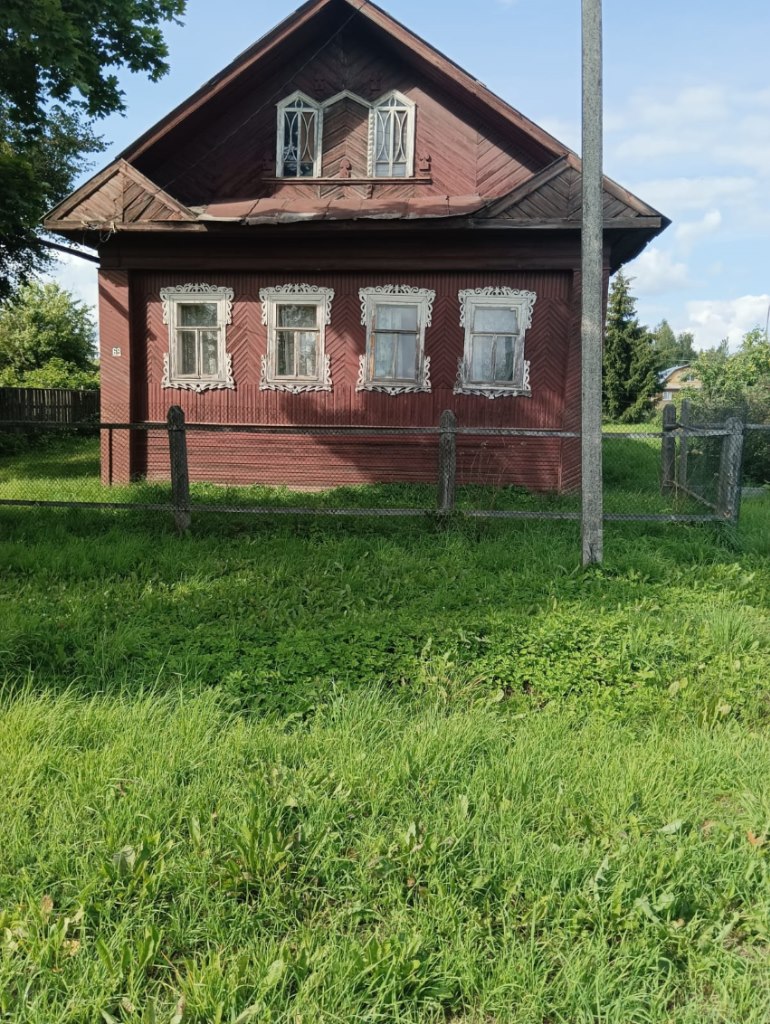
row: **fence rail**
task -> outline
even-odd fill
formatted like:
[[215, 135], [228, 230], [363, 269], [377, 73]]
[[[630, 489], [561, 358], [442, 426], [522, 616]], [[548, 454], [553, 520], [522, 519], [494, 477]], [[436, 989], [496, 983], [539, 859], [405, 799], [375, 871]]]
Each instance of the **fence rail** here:
[[[220, 513], [261, 518], [299, 516], [362, 517], [457, 516], [475, 520], [581, 520], [580, 494], [574, 488], [534, 493], [512, 483], [511, 467], [522, 467], [530, 458], [545, 460], [581, 440], [577, 430], [462, 426], [448, 409], [436, 425], [418, 426], [218, 424], [186, 423], [181, 408], [173, 406], [166, 422], [106, 423], [13, 418], [0, 422], [10, 439], [26, 430], [41, 440], [30, 460], [40, 467], [39, 478], [28, 466], [14, 476], [14, 453], [0, 460], [0, 506], [132, 510], [171, 514], [180, 532], [186, 532], [198, 514]], [[672, 408], [664, 413], [663, 430], [630, 429], [604, 432], [605, 476], [605, 522], [698, 523], [737, 524], [741, 498], [741, 452], [744, 433], [753, 427], [733, 420], [722, 425], [689, 423], [686, 409], [678, 421]], [[133, 465], [131, 451], [139, 451], [149, 467], [139, 482], [114, 482], [112, 458], [121, 455], [123, 467]], [[67, 447], [42, 436], [59, 431], [65, 439], [82, 432], [85, 436], [70, 464], [66, 451], [59, 467], [57, 452]], [[376, 471], [356, 473], [371, 457], [381, 457], [383, 448], [394, 472], [386, 484]], [[298, 464], [303, 456], [315, 460], [312, 480]], [[248, 472], [229, 476], [241, 459], [248, 465]], [[392, 438], [369, 447], [359, 443], [365, 438]], [[276, 445], [260, 443], [259, 436], [276, 438]], [[281, 464], [273, 480], [276, 459]]]
[[38, 388], [0, 387], [0, 421], [5, 426], [34, 423], [36, 425], [51, 424], [58, 425], [74, 425], [93, 420], [98, 420], [100, 405], [100, 391], [93, 390]]

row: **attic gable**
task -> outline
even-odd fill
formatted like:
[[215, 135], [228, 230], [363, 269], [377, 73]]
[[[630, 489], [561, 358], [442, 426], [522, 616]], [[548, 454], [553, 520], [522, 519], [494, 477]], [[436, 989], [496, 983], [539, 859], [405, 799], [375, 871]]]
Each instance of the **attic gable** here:
[[204, 125], [208, 110], [216, 110], [238, 100], [278, 73], [285, 73], [285, 87], [271, 98], [274, 104], [296, 90], [293, 74], [286, 72], [292, 66], [292, 58], [308, 48], [318, 57], [328, 54], [348, 27], [365, 29], [376, 39], [378, 48], [387, 47], [395, 55], [472, 110], [475, 117], [489, 120], [496, 130], [505, 132], [541, 166], [571, 150], [488, 89], [474, 77], [369, 0], [310, 0], [250, 47], [127, 148], [120, 156], [133, 163], [150, 159], [155, 148], [165, 151], [170, 145], [170, 136]]
[[193, 221], [197, 218], [189, 209], [164, 191], [124, 160], [119, 159], [72, 194], [48, 214], [43, 225], [49, 229], [72, 228], [114, 230], [118, 225]]

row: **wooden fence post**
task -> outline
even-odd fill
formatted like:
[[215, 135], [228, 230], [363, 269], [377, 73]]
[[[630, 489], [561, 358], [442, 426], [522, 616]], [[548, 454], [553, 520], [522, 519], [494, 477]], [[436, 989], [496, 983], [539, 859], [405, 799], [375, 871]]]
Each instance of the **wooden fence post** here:
[[733, 525], [737, 525], [740, 511], [744, 430], [742, 422], [737, 417], [729, 417], [725, 424], [727, 432], [723, 439], [720, 462], [717, 503], [717, 514], [727, 520]]
[[681, 404], [680, 414], [679, 419], [682, 430], [679, 441], [679, 450], [677, 466], [677, 483], [679, 488], [686, 490], [688, 485], [688, 428], [690, 424], [691, 404], [688, 399], [684, 399]]
[[189, 478], [184, 412], [180, 406], [173, 406], [169, 408], [167, 420], [168, 428], [171, 480], [172, 502], [175, 523], [180, 533], [185, 533], [189, 530], [191, 523]]
[[441, 414], [440, 421], [438, 479], [438, 512], [447, 513], [453, 511], [455, 504], [456, 464], [456, 433], [457, 421], [454, 413], [450, 410], [446, 410]]
[[675, 482], [676, 438], [673, 432], [676, 426], [676, 406], [671, 403], [665, 405], [663, 409], [662, 467], [661, 474], [661, 494], [670, 494], [674, 488]]

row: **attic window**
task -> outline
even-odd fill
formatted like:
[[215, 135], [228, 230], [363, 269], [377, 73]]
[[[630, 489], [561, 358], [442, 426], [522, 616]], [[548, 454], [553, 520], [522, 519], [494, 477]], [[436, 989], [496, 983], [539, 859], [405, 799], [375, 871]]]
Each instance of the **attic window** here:
[[322, 111], [320, 104], [315, 103], [299, 91], [278, 105], [277, 162], [277, 176], [288, 178], [311, 178], [320, 176], [321, 162]]
[[357, 390], [380, 391], [391, 395], [414, 392], [430, 392], [430, 358], [424, 354], [426, 328], [431, 325], [434, 291], [406, 286], [389, 285], [359, 290], [362, 309], [362, 323], [366, 329], [366, 351], [360, 358]]
[[234, 388], [231, 357], [226, 348], [226, 326], [231, 324], [233, 289], [202, 284], [187, 284], [181, 287], [160, 289], [163, 311], [163, 320], [169, 330], [169, 351], [165, 354], [162, 387], [197, 391]]
[[503, 287], [462, 290], [458, 293], [461, 309], [461, 324], [465, 329], [464, 357], [459, 361], [457, 381], [453, 393], [478, 395], [493, 398], [508, 396], [531, 396], [529, 373], [529, 362], [524, 359], [524, 342], [526, 331], [530, 326], [536, 293]]
[[374, 104], [370, 112], [370, 177], [413, 177], [414, 155], [414, 137], [415, 105], [400, 93], [394, 92], [383, 97]]

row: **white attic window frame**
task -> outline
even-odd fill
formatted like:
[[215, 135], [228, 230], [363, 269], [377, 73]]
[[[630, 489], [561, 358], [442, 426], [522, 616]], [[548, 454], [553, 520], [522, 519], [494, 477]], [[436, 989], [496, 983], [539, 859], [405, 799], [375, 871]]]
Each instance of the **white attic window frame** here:
[[[310, 180], [321, 176], [322, 163], [323, 117], [324, 104], [315, 101], [301, 91], [297, 90], [277, 104], [276, 165], [276, 177], [290, 181], [299, 180]], [[301, 113], [303, 109], [308, 112], [313, 111], [315, 121], [313, 175], [303, 175], [299, 173], [301, 160], [297, 160], [297, 173], [293, 175], [284, 173], [285, 165], [286, 141], [285, 137], [286, 125], [286, 116], [292, 107], [297, 107], [297, 112]]]
[[[414, 178], [416, 104], [398, 90], [391, 90], [370, 104], [368, 151], [368, 176], [372, 178], [385, 178], [402, 177], [406, 179]], [[404, 113], [405, 134], [403, 150], [404, 158], [405, 169], [403, 175], [393, 175], [394, 155], [394, 140], [392, 136], [388, 160], [390, 173], [377, 175], [378, 162], [376, 149], [377, 141], [377, 131], [383, 108], [390, 110], [393, 115]]]

